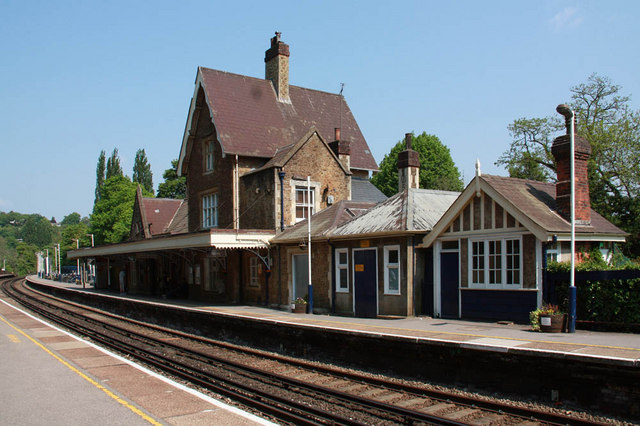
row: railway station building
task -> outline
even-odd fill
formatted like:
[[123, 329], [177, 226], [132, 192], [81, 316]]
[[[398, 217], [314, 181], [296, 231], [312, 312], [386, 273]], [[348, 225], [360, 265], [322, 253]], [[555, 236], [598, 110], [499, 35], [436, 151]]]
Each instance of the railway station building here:
[[[186, 176], [187, 194], [185, 201], [136, 197], [129, 241], [69, 252], [69, 258], [92, 258], [97, 266], [96, 287], [117, 291], [123, 276], [127, 293], [219, 303], [246, 303], [286, 310], [297, 297], [308, 297], [309, 279], [307, 248], [310, 243], [314, 312], [365, 317], [428, 315], [449, 318], [476, 318], [527, 321], [528, 312], [541, 305], [549, 293], [542, 272], [547, 259], [567, 260], [570, 225], [568, 210], [568, 134], [553, 142], [558, 171], [558, 184], [484, 175], [479, 171], [462, 193], [418, 189], [419, 159], [408, 138], [398, 160], [399, 193], [388, 199], [370, 183], [369, 177], [379, 169], [343, 96], [289, 85], [289, 49], [277, 32], [265, 54], [265, 79], [261, 79], [199, 67], [179, 154], [178, 175]], [[616, 242], [624, 242], [626, 234], [591, 209], [586, 168], [590, 148], [587, 141], [577, 137], [578, 251], [584, 254], [596, 246], [607, 256]]]

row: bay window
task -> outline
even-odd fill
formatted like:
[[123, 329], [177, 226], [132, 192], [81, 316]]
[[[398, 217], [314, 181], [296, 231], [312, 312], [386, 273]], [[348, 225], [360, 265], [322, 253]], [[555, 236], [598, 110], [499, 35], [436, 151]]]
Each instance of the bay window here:
[[470, 240], [470, 286], [478, 288], [521, 288], [522, 280], [522, 271], [521, 238], [501, 238], [503, 239], [479, 240]]

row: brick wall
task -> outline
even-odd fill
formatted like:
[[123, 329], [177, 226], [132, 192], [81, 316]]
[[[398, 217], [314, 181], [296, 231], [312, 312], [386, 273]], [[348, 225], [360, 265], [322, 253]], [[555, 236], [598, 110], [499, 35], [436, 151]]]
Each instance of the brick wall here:
[[[591, 209], [590, 202], [588, 176], [588, 160], [591, 154], [591, 148], [587, 140], [576, 135], [575, 140], [575, 193], [576, 197], [575, 210], [575, 217], [577, 224], [589, 224], [591, 219], [590, 215]], [[555, 139], [551, 149], [556, 161], [557, 174], [556, 195], [557, 208], [562, 215], [568, 220], [570, 220], [571, 214], [571, 200], [570, 196], [571, 176], [571, 171], [570, 164], [571, 160], [570, 145], [570, 135], [564, 135]]]
[[284, 184], [284, 209], [285, 225], [291, 225], [295, 223], [295, 201], [293, 197], [295, 186], [306, 186], [306, 177], [310, 175], [310, 180], [319, 184], [316, 190], [316, 211], [326, 208], [329, 194], [334, 196], [334, 202], [350, 198], [350, 176], [346, 174], [327, 146], [318, 138], [317, 134], [313, 134], [309, 140], [296, 152], [283, 168], [285, 173]]

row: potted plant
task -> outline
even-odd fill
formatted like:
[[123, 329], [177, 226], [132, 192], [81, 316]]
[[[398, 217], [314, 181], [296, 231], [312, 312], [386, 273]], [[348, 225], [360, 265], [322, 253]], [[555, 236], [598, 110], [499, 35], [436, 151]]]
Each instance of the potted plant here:
[[558, 333], [565, 331], [566, 323], [566, 314], [561, 311], [557, 305], [545, 304], [540, 308], [530, 313], [530, 319], [533, 330], [545, 332]]
[[306, 298], [301, 297], [297, 297], [294, 301], [292, 305], [292, 312], [295, 313], [306, 313], [307, 311], [307, 307], [308, 303], [306, 299]]

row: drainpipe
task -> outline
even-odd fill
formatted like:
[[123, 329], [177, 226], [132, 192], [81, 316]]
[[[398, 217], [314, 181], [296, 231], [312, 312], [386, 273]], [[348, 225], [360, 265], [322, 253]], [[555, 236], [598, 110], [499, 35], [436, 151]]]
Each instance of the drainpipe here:
[[281, 231], [284, 231], [285, 226], [284, 225], [284, 181], [285, 173], [281, 169], [278, 174], [279, 175], [280, 183], [280, 189], [281, 219], [281, 224], [280, 225]]
[[571, 265], [570, 276], [569, 299], [569, 316], [568, 333], [575, 333], [577, 290], [575, 284], [575, 114], [566, 104], [561, 104], [556, 107], [557, 112], [565, 117], [565, 120], [569, 122], [570, 142], [570, 151], [571, 159], [570, 164], [571, 174], [570, 181], [571, 203]]
[[234, 186], [234, 202], [235, 206], [234, 211], [234, 227], [236, 231], [236, 236], [239, 229], [239, 172], [238, 155], [235, 155]]

